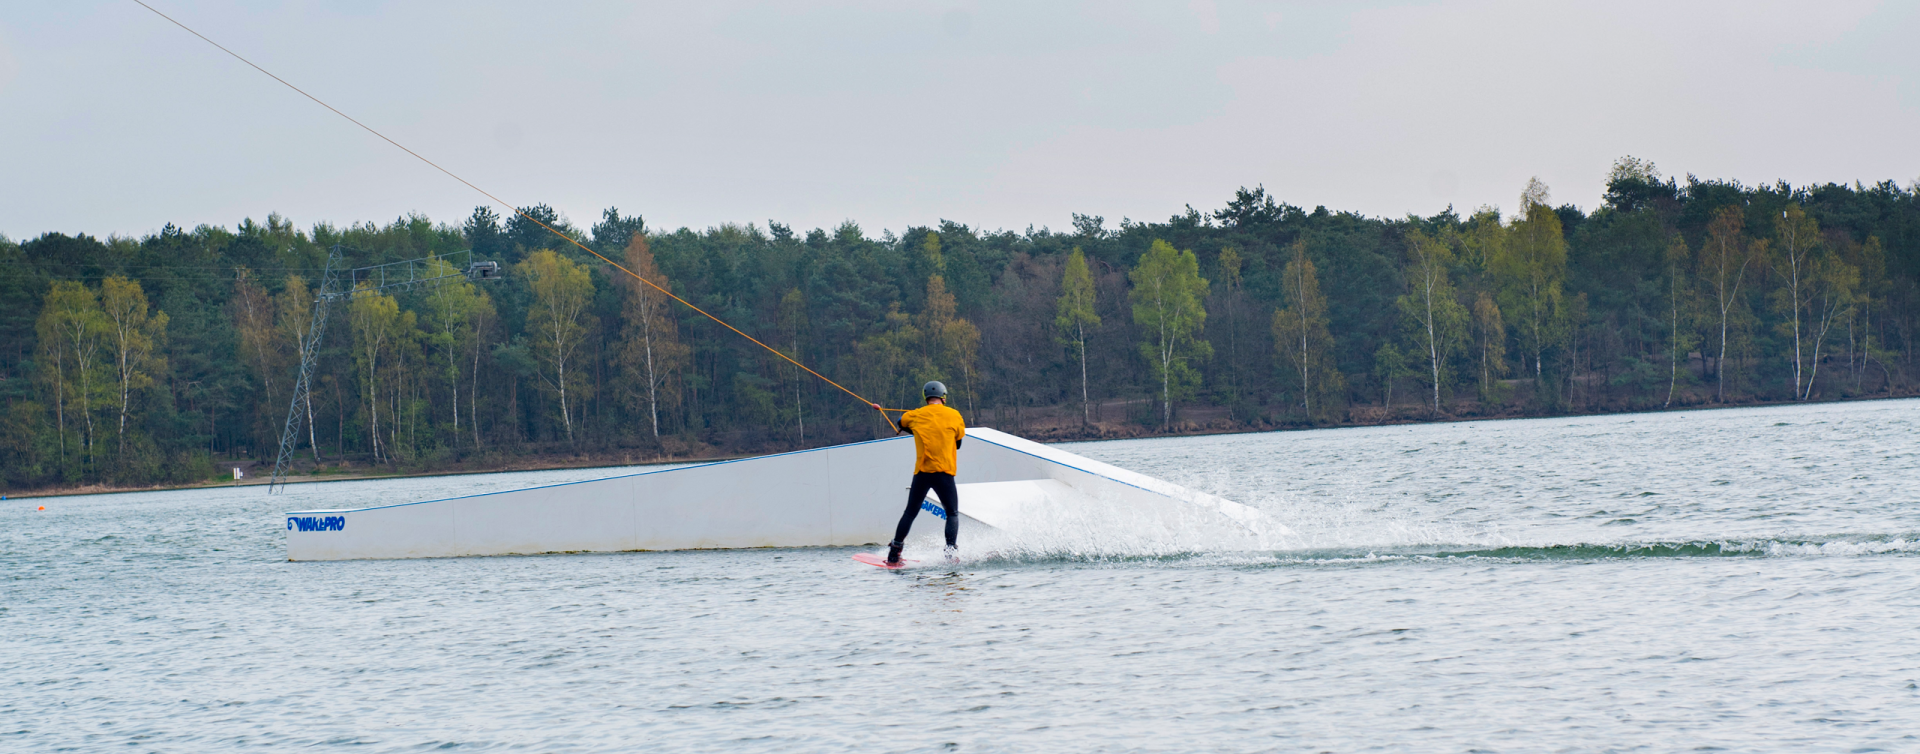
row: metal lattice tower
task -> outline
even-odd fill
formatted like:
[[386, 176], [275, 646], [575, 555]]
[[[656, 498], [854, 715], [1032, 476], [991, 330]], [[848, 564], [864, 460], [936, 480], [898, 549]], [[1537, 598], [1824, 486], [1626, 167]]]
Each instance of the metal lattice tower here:
[[497, 262], [473, 260], [471, 250], [346, 270], [344, 282], [339, 268], [344, 247], [337, 244], [331, 247], [314, 305], [314, 312], [308, 336], [302, 343], [299, 371], [268, 489], [269, 494], [284, 487], [302, 423], [301, 407], [309, 401], [313, 367], [332, 303], [388, 291], [440, 285], [455, 279], [496, 280], [500, 278], [500, 268]]

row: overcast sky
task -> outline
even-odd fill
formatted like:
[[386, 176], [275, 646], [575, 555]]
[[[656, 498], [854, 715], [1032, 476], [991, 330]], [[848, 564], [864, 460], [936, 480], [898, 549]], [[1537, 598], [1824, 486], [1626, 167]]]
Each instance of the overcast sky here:
[[[854, 220], [873, 234], [948, 219], [985, 228], [1070, 227], [1071, 212], [1148, 220], [1221, 207], [1237, 187], [1262, 184], [1282, 202], [1394, 217], [1492, 205], [1511, 209], [1530, 175], [1548, 183], [1555, 202], [1596, 207], [1610, 162], [1627, 153], [1654, 161], [1666, 174], [1799, 183], [1920, 179], [1920, 3], [1908, 2], [1343, 2], [979, 2], [927, 0], [789, 2], [206, 2], [150, 0], [157, 8], [516, 205], [546, 202], [586, 226], [608, 205], [645, 216], [652, 228], [777, 221], [805, 229]], [[483, 198], [127, 0], [12, 0], [0, 14], [0, 232], [17, 240], [49, 232], [140, 235], [172, 223], [231, 225], [277, 211], [298, 223], [388, 221], [411, 211], [457, 225]]]

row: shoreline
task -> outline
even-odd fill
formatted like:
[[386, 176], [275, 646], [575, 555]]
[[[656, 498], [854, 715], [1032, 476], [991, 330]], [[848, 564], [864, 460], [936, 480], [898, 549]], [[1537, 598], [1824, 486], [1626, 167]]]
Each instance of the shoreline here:
[[[628, 463], [609, 463], [598, 460], [585, 460], [574, 463], [521, 463], [503, 464], [497, 467], [413, 472], [328, 474], [317, 477], [306, 475], [291, 477], [282, 485], [296, 485], [390, 479], [407, 479], [568, 469], [619, 468], [709, 463], [748, 457], [736, 455], [722, 455], [710, 457]], [[212, 489], [225, 489], [266, 486], [269, 480], [258, 477], [250, 477], [236, 483], [228, 481], [170, 485], [118, 486], [98, 484], [75, 487], [36, 489], [4, 494], [6, 500], [136, 493]]]
[[[1760, 401], [1730, 405], [1698, 405], [1661, 409], [1573, 412], [1544, 415], [1459, 415], [1430, 418], [1396, 418], [1390, 414], [1377, 420], [1349, 421], [1318, 426], [1289, 425], [1262, 427], [1222, 425], [1211, 421], [1204, 425], [1189, 421], [1171, 430], [1151, 429], [1128, 423], [1116, 428], [1096, 423], [1094, 432], [1079, 426], [1059, 428], [1036, 427], [1039, 436], [1027, 438], [1045, 444], [1055, 444], [1161, 438], [1348, 429], [1389, 426], [1670, 413], [1802, 405], [1818, 405], [1916, 399], [1920, 396], [1894, 395], [1819, 401]], [[531, 456], [489, 467], [390, 473], [332, 473], [318, 476], [307, 475], [292, 478], [284, 484], [295, 485], [388, 479], [406, 479], [569, 469], [620, 468], [713, 463], [765, 454], [716, 454], [682, 459], [623, 462], [608, 458], [581, 458], [570, 461], [552, 457]], [[4, 500], [31, 499], [266, 486], [268, 479], [253, 477], [236, 482], [226, 481], [189, 484], [124, 486], [98, 484], [4, 492]], [[258, 462], [228, 461], [222, 465], [259, 466]], [[1366, 408], [1384, 412], [1390, 409], [1370, 406]]]

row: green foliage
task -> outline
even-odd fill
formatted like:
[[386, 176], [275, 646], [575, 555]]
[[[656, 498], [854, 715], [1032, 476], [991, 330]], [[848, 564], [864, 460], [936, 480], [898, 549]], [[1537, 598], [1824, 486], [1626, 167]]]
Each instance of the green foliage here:
[[1382, 386], [1382, 406], [1390, 409], [1392, 405], [1392, 388], [1398, 380], [1411, 376], [1416, 373], [1409, 365], [1406, 355], [1393, 341], [1384, 341], [1374, 353], [1372, 373]]
[[1272, 329], [1279, 359], [1287, 375], [1286, 381], [1292, 389], [1309, 421], [1325, 421], [1333, 419], [1346, 389], [1344, 377], [1332, 360], [1333, 338], [1328, 328], [1327, 303], [1321, 292], [1315, 267], [1306, 254], [1304, 240], [1294, 243], [1295, 258], [1286, 265], [1283, 272], [1286, 307], [1275, 312]]
[[1740, 295], [1757, 258], [1764, 256], [1765, 242], [1752, 243], [1745, 237], [1743, 212], [1736, 206], [1724, 206], [1717, 210], [1706, 230], [1706, 238], [1698, 257], [1696, 271], [1698, 289], [1710, 310], [1707, 343], [1714, 347], [1714, 360], [1711, 368], [1715, 381], [1715, 401], [1727, 401], [1727, 377], [1730, 347], [1746, 333], [1750, 315], [1746, 299]]
[[1095, 308], [1095, 288], [1083, 253], [1076, 247], [1067, 258], [1061, 280], [1061, 296], [1057, 299], [1055, 325], [1059, 331], [1062, 344], [1084, 342], [1086, 328], [1099, 326], [1101, 320]]
[[1568, 248], [1559, 216], [1545, 204], [1544, 188], [1535, 180], [1522, 200], [1522, 217], [1511, 226], [1488, 263], [1488, 270], [1497, 287], [1496, 301], [1513, 329], [1521, 353], [1528, 358], [1535, 381], [1544, 380], [1549, 352], [1561, 347], [1569, 329], [1563, 286], [1567, 267]]
[[[434, 353], [445, 383], [447, 445], [461, 444], [461, 389], [469, 389], [466, 403], [469, 429], [477, 429], [476, 383], [479, 358], [489, 326], [497, 317], [497, 311], [490, 296], [469, 280], [437, 285], [424, 295], [422, 323], [428, 333], [424, 341]], [[303, 292], [293, 294], [284, 308], [286, 329], [298, 338], [305, 338], [303, 327], [310, 318], [307, 308], [300, 305], [307, 297]], [[455, 272], [448, 262], [436, 260], [428, 271], [431, 276], [451, 275]], [[304, 282], [294, 278], [289, 281], [288, 292], [304, 289]]]
[[1446, 239], [1436, 239], [1418, 231], [1410, 231], [1408, 235], [1408, 292], [1395, 301], [1402, 317], [1402, 343], [1409, 360], [1423, 362], [1427, 370], [1415, 370], [1415, 374], [1424, 378], [1432, 392], [1432, 409], [1437, 414], [1443, 412], [1441, 401], [1442, 390], [1454, 380], [1453, 359], [1466, 345], [1468, 313], [1457, 299], [1449, 274], [1454, 259]]
[[1090, 401], [1086, 346], [1089, 329], [1098, 327], [1101, 321], [1095, 306], [1095, 287], [1083, 253], [1080, 248], [1075, 247], [1066, 260], [1061, 279], [1061, 293], [1056, 302], [1054, 324], [1058, 342], [1069, 347], [1069, 354], [1080, 367], [1080, 392], [1083, 424], [1090, 423]]
[[927, 381], [941, 380], [950, 386], [949, 405], [962, 406], [978, 401], [970, 392], [976, 388], [973, 371], [980, 338], [978, 330], [972, 323], [956, 316], [955, 298], [946, 290], [943, 278], [937, 275], [928, 279], [923, 299], [927, 303], [919, 315], [910, 316], [896, 308], [888, 313], [884, 329], [862, 340], [857, 348], [867, 393], [892, 406], [916, 406], [921, 404], [920, 386]]
[[[679, 381], [675, 379], [687, 359], [688, 350], [680, 341], [674, 315], [676, 305], [662, 290], [672, 291], [672, 282], [658, 269], [644, 233], [629, 236], [625, 249], [624, 268], [642, 279], [625, 279], [626, 295], [622, 313], [624, 322], [617, 356], [624, 378], [624, 392], [628, 405], [635, 408], [644, 405], [653, 442], [660, 443], [662, 407], [678, 403]], [[736, 385], [758, 385], [754, 379], [742, 382], [736, 377]], [[797, 348], [797, 328], [792, 340]]]
[[[1705, 321], [1705, 312], [1702, 307], [1703, 300], [1696, 292], [1689, 271], [1693, 266], [1693, 253], [1682, 234], [1673, 233], [1666, 250], [1669, 335], [1667, 339], [1668, 368], [1667, 373], [1667, 395], [1662, 408], [1672, 406], [1676, 390], [1682, 381], [1680, 367], [1681, 361], [1704, 341], [1694, 324]], [[1686, 382], [1692, 382], [1692, 375], [1689, 369]]]
[[1797, 205], [1789, 205], [1776, 220], [1776, 229], [1769, 261], [1778, 285], [1767, 297], [1773, 312], [1781, 318], [1775, 328], [1776, 335], [1788, 339], [1795, 400], [1810, 400], [1829, 336], [1838, 323], [1851, 320], [1855, 312], [1856, 292], [1861, 282], [1861, 270], [1843, 259], [1821, 240], [1818, 223]]
[[[651, 458], [764, 451], [869, 438], [889, 430], [869, 406], [662, 295], [642, 300], [630, 277], [554, 238], [542, 223], [615, 259], [639, 239], [653, 260], [648, 278], [868, 398], [897, 406], [917, 404], [920, 381], [944, 379], [971, 421], [1039, 435], [1103, 432], [1102, 419], [1171, 425], [1174, 404], [1219, 408], [1242, 428], [1294, 421], [1339, 422], [1344, 405], [1389, 401], [1411, 384], [1431, 408], [1509, 415], [1914, 393], [1920, 312], [1920, 195], [1895, 183], [1797, 187], [1664, 177], [1645, 160], [1622, 159], [1609, 174], [1604, 204], [1590, 212], [1558, 205], [1536, 180], [1513, 209], [1390, 219], [1285, 203], [1259, 187], [1237, 190], [1220, 209], [1146, 222], [1075, 215], [1069, 230], [986, 231], [951, 222], [871, 234], [855, 224], [801, 231], [776, 223], [657, 230], [611, 207], [583, 231], [543, 204], [512, 214], [481, 208], [451, 226], [417, 216], [299, 229], [278, 215], [229, 227], [166, 227], [141, 239], [48, 233], [0, 248], [0, 479], [11, 486], [202, 479], [237, 462], [271, 462], [301, 352], [314, 355], [313, 400], [301, 406], [303, 465], [351, 471], [376, 463], [412, 470], [558, 453]], [[309, 344], [318, 272], [337, 243], [351, 268], [468, 249], [506, 267], [505, 281], [431, 286], [335, 305], [325, 337]]]
[[[349, 304], [349, 319], [354, 346], [353, 358], [364, 403], [364, 421], [369, 440], [368, 447], [375, 461], [392, 462], [396, 404], [389, 396], [399, 396], [399, 391], [391, 384], [395, 370], [392, 364], [397, 354], [404, 353], [404, 343], [413, 337], [412, 325], [416, 318], [404, 317], [394, 296], [363, 292]], [[382, 435], [380, 420], [383, 415], [387, 416], [388, 435]], [[384, 381], [388, 389], [381, 389]], [[371, 286], [362, 283], [363, 289]]]
[[1209, 282], [1199, 275], [1197, 257], [1192, 250], [1179, 251], [1166, 241], [1155, 239], [1129, 276], [1133, 285], [1130, 296], [1135, 324], [1141, 327], [1140, 353], [1146, 358], [1153, 379], [1158, 383], [1162, 408], [1162, 426], [1171, 426], [1172, 402], [1191, 397], [1200, 381], [1200, 372], [1191, 362], [1211, 358], [1212, 346], [1200, 336], [1207, 314], [1202, 304], [1209, 291]]
[[70, 480], [79, 478], [83, 465], [90, 472], [95, 465], [97, 439], [95, 413], [112, 402], [111, 375], [106, 351], [110, 326], [94, 291], [77, 281], [54, 282], [46, 297], [36, 329], [45, 366], [40, 373], [56, 417], [61, 475]]
[[1508, 390], [1499, 380], [1507, 371], [1506, 356], [1507, 332], [1500, 309], [1488, 292], [1480, 291], [1471, 308], [1474, 354], [1479, 374], [1478, 386], [1481, 400], [1489, 404], [1499, 404], [1506, 401]]
[[[125, 458], [127, 452], [128, 419], [133, 410], [133, 401], [154, 382], [154, 373], [165, 371], [165, 358], [156, 352], [165, 346], [169, 317], [163, 312], [150, 312], [149, 304], [140, 284], [122, 276], [110, 276], [101, 283], [101, 309], [112, 370], [118, 388], [113, 404], [117, 414], [117, 454]], [[145, 478], [151, 474], [134, 473], [134, 478]]]
[[532, 294], [532, 302], [526, 322], [533, 353], [542, 366], [538, 373], [544, 386], [555, 398], [569, 444], [575, 444], [574, 417], [575, 404], [590, 398], [593, 387], [575, 360], [576, 354], [598, 319], [588, 312], [594, 289], [588, 270], [549, 249], [539, 249], [515, 268], [526, 280]]

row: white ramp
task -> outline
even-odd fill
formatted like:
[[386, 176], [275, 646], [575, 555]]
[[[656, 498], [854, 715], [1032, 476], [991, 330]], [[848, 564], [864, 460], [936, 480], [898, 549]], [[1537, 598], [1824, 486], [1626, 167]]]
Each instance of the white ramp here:
[[[520, 490], [361, 509], [299, 511], [285, 515], [290, 561], [685, 549], [866, 545], [888, 541], [904, 505], [914, 455], [912, 438], [900, 437], [818, 449]], [[1060, 506], [1125, 508], [1140, 525], [1178, 527], [1201, 519], [1266, 534], [1286, 534], [1286, 529], [1245, 506], [990, 429], [971, 427], [959, 455], [962, 516], [993, 528], [1016, 527]], [[923, 520], [915, 532], [938, 528]]]

